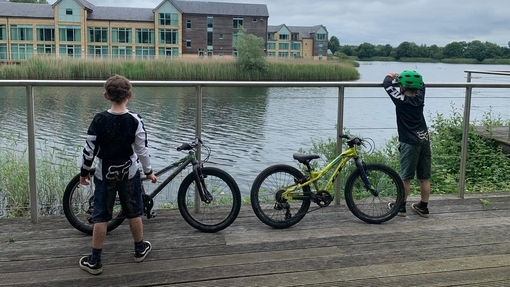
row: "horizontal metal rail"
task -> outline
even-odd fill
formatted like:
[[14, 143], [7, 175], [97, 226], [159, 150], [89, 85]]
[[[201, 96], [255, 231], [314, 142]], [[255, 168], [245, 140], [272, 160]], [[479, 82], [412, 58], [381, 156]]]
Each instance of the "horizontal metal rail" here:
[[[337, 134], [343, 130], [343, 115], [345, 88], [373, 88], [382, 87], [382, 83], [368, 82], [271, 82], [226, 81], [130, 81], [134, 87], [195, 87], [197, 96], [197, 107], [202, 107], [202, 87], [314, 87], [321, 88], [330, 87], [338, 88], [338, 105], [337, 128]], [[4, 86], [25, 87], [27, 99], [27, 118], [28, 140], [29, 170], [30, 204], [31, 218], [32, 222], [38, 222], [36, 171], [35, 144], [34, 87], [41, 86], [49, 87], [47, 86], [99, 87], [103, 86], [106, 81], [92, 80], [85, 81], [75, 80], [0, 80], [0, 86]], [[466, 71], [468, 74], [468, 82], [464, 83], [444, 83], [440, 82], [432, 83], [427, 83], [427, 88], [462, 88], [466, 89], [463, 138], [462, 144], [461, 167], [459, 193], [459, 197], [464, 198], [465, 173], [467, 158], [467, 135], [469, 123], [469, 118], [472, 88], [510, 88], [510, 83], [506, 84], [498, 83], [474, 83], [470, 82], [470, 73], [480, 72], [481, 73], [489, 73], [501, 75], [510, 75], [510, 73], [499, 71], [486, 72], [480, 71]], [[196, 135], [200, 137], [202, 124], [201, 109], [198, 109], [196, 119]], [[338, 179], [336, 183], [337, 194], [335, 198], [340, 199], [339, 193], [341, 189], [341, 183]], [[339, 139], [337, 142], [337, 151], [341, 153], [342, 147], [342, 143]]]

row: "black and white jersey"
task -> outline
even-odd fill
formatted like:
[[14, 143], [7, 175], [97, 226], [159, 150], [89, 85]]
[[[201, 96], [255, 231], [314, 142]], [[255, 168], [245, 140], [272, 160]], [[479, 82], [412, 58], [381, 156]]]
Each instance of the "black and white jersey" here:
[[394, 85], [392, 77], [386, 76], [383, 82], [383, 86], [386, 91], [392, 100], [396, 107], [396, 115], [399, 141], [405, 143], [413, 145], [424, 145], [429, 144], [429, 139], [428, 128], [423, 113], [425, 97], [425, 85], [418, 89], [415, 97], [408, 97], [401, 93], [399, 87]]
[[91, 168], [96, 156], [98, 159], [94, 176], [101, 180], [123, 180], [134, 177], [139, 168], [138, 159], [142, 165], [143, 172], [148, 174], [152, 171], [149, 157], [147, 136], [143, 122], [140, 116], [127, 110], [123, 113], [113, 113], [110, 109], [95, 115], [88, 129], [86, 143], [83, 149], [83, 158], [81, 170], [81, 175], [86, 176]]

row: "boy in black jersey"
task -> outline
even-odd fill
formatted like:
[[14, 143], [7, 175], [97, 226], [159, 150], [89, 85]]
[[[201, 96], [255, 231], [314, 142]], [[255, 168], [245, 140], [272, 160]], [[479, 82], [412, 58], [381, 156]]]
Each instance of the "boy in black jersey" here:
[[144, 174], [154, 183], [158, 180], [152, 171], [149, 157], [147, 136], [143, 122], [140, 116], [131, 112], [127, 109], [128, 100], [132, 97], [131, 83], [123, 76], [116, 75], [109, 78], [104, 85], [105, 90], [103, 97], [111, 102], [111, 108], [106, 111], [96, 114], [88, 129], [86, 143], [83, 149], [83, 158], [81, 170], [80, 183], [88, 186], [90, 178], [89, 171], [96, 156], [98, 160], [94, 177], [94, 208], [92, 216], [93, 227], [92, 248], [92, 254], [81, 258], [79, 262], [80, 268], [94, 275], [102, 273], [101, 254], [107, 230], [107, 222], [112, 219], [113, 208], [117, 191], [124, 212], [128, 219], [135, 246], [134, 262], [142, 262], [152, 249], [150, 242], [143, 240], [143, 226], [141, 216], [143, 212], [143, 206], [140, 176], [138, 161], [141, 163]]
[[[416, 176], [420, 183], [421, 201], [411, 205], [411, 209], [423, 217], [429, 217], [428, 203], [430, 194], [431, 160], [431, 151], [429, 139], [428, 128], [423, 114], [423, 110], [425, 97], [425, 87], [422, 76], [417, 72], [413, 70], [406, 70], [399, 74], [395, 73], [389, 73], [385, 78], [383, 82], [383, 86], [395, 105], [396, 109], [397, 126], [398, 130], [401, 174], [405, 189], [405, 201], [399, 213], [402, 217], [406, 215], [406, 209], [405, 205], [410, 191], [411, 181]], [[390, 203], [390, 207], [395, 203]]]

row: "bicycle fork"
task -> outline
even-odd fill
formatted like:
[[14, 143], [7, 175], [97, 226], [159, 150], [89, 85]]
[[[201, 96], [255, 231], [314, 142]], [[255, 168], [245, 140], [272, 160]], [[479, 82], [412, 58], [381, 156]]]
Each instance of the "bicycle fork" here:
[[194, 165], [193, 170], [195, 177], [196, 187], [198, 190], [199, 195], [202, 202], [209, 204], [212, 202], [213, 198], [212, 194], [208, 191], [205, 181], [206, 176], [202, 173], [202, 168], [201, 164], [198, 163]]
[[378, 196], [379, 194], [379, 192], [373, 187], [368, 178], [366, 171], [366, 166], [364, 162], [358, 158], [356, 158], [355, 161], [357, 167], [360, 173], [361, 178], [365, 185], [365, 188], [374, 196]]

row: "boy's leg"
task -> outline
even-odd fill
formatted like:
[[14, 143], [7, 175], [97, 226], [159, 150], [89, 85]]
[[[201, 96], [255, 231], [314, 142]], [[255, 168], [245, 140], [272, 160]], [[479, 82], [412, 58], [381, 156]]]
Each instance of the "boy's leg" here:
[[423, 179], [418, 181], [420, 182], [421, 200], [422, 202], [426, 202], [428, 203], [430, 195], [430, 181], [427, 179]]
[[143, 240], [143, 225], [142, 218], [140, 217], [135, 217], [137, 218], [133, 218], [129, 219], [129, 222], [130, 230], [132, 234], [134, 241], [135, 242], [139, 242]]

